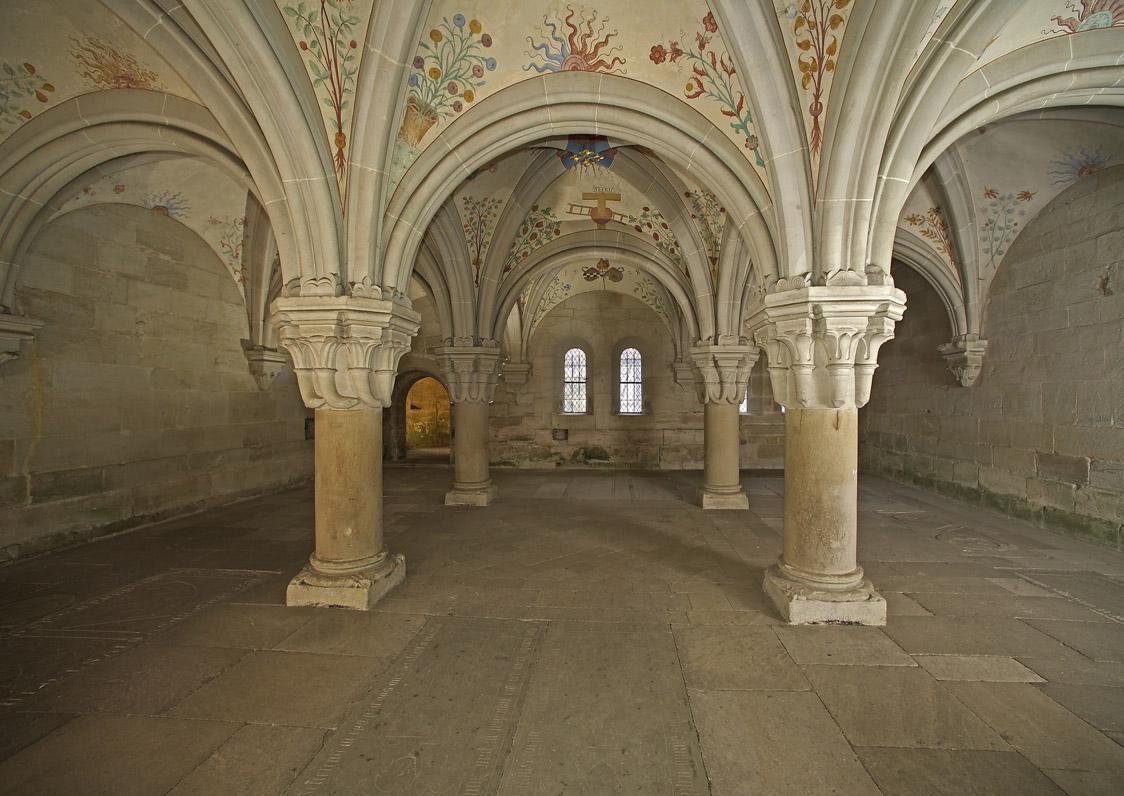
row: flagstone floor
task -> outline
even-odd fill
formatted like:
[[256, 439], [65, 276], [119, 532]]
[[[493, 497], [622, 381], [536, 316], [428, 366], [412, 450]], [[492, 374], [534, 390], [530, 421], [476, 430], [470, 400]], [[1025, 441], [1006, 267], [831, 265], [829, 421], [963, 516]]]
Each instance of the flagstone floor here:
[[440, 502], [452, 474], [448, 467], [416, 466], [386, 470], [388, 546], [407, 555], [408, 581], [371, 612], [285, 608], [284, 586], [312, 548], [312, 490], [300, 488], [0, 568], [0, 792], [79, 794], [363, 793], [424, 794], [955, 794], [1124, 793], [1124, 555], [871, 476], [860, 482], [860, 560], [890, 605], [887, 628], [783, 626], [761, 593], [762, 572], [780, 552], [782, 480], [747, 476], [750, 512], [704, 512], [690, 504], [699, 474], [590, 471], [496, 472], [501, 499], [486, 509], [446, 508]]

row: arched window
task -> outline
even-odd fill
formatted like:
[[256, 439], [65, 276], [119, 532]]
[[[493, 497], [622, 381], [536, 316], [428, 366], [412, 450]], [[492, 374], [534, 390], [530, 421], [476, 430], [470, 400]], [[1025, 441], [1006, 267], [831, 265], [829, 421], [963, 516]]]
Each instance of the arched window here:
[[587, 365], [585, 352], [579, 348], [572, 348], [566, 352], [564, 359], [563, 378], [563, 412], [569, 414], [582, 414], [587, 412]]
[[640, 352], [634, 348], [627, 348], [620, 354], [620, 365], [619, 400], [621, 414], [641, 414], [643, 409], [642, 394], [642, 364]]
[[739, 413], [743, 415], [749, 414], [749, 390], [748, 385], [746, 391], [744, 394], [741, 402], [739, 406]]

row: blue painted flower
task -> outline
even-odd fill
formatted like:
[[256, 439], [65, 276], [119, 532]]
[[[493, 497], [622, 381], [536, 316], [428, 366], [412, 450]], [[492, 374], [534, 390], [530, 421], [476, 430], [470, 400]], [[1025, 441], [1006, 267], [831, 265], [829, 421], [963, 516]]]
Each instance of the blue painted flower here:
[[408, 81], [408, 85], [412, 87], [417, 87], [419, 84], [419, 80], [417, 74], [410, 74]]
[[488, 71], [495, 71], [497, 64], [496, 59], [491, 57], [485, 60], [485, 65]]
[[463, 28], [466, 22], [464, 15], [458, 13], [453, 16], [453, 23], [459, 28]]

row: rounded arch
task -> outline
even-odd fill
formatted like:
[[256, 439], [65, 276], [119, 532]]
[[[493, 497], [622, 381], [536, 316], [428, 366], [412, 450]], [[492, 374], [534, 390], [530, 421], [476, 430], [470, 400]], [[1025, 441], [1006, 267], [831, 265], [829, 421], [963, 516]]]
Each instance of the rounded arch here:
[[522, 261], [508, 276], [500, 287], [497, 298], [496, 311], [482, 328], [490, 330], [489, 336], [497, 340], [502, 334], [507, 317], [527, 284], [536, 277], [551, 270], [557, 270], [578, 261], [592, 263], [603, 257], [608, 257], [648, 273], [658, 281], [669, 294], [687, 323], [693, 339], [699, 339], [699, 319], [691, 300], [687, 281], [681, 270], [661, 251], [648, 241], [625, 233], [599, 231], [586, 231], [562, 236], [536, 250]]
[[[264, 208], [283, 193], [279, 180], [267, 179], [265, 186], [253, 179], [215, 119], [203, 107], [179, 97], [152, 91], [124, 89], [80, 95], [40, 114], [21, 127], [0, 148], [0, 183], [5, 191], [0, 197], [0, 304], [9, 304], [14, 288], [16, 275], [25, 257], [29, 239], [54, 211], [53, 199], [89, 171], [109, 162], [148, 153], [201, 157], [211, 161], [250, 191]], [[289, 268], [296, 269], [288, 214], [282, 213], [276, 217], [281, 229], [274, 227], [279, 244], [288, 240]]]
[[448, 386], [444, 377], [435, 363], [414, 354], [408, 354], [402, 358], [391, 395], [391, 403], [383, 413], [383, 458], [393, 461], [406, 458], [406, 403], [409, 392], [421, 379], [432, 378], [448, 391]]
[[410, 167], [392, 196], [386, 214], [385, 249], [377, 260], [371, 250], [365, 253], [373, 269], [372, 278], [389, 291], [399, 287], [408, 276], [426, 227], [457, 186], [478, 168], [502, 154], [522, 148], [548, 137], [572, 134], [599, 134], [621, 142], [642, 145], [712, 189], [726, 208], [732, 223], [743, 235], [755, 260], [766, 273], [777, 273], [771, 201], [763, 183], [738, 148], [698, 112], [654, 86], [619, 76], [581, 72], [565, 72], [526, 79], [485, 98], [450, 124]]
[[944, 262], [933, 248], [917, 235], [907, 230], [899, 229], [894, 244], [893, 255], [894, 259], [911, 268], [931, 287], [940, 299], [947, 312], [953, 337], [957, 337], [970, 333], [967, 313], [960, 287]]

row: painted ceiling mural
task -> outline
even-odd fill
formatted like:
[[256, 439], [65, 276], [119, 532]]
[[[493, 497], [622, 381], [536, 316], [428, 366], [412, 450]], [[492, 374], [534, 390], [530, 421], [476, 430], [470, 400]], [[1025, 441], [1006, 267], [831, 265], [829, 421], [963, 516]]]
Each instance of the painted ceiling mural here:
[[47, 109], [75, 96], [99, 90], [128, 88], [167, 91], [194, 101], [199, 101], [181, 78], [159, 54], [116, 17], [107, 13], [101, 3], [58, 0], [4, 0], [0, 35], [0, 141], [9, 136], [25, 122]]
[[1015, 50], [1046, 38], [1077, 34], [1089, 30], [1109, 27], [1124, 26], [1124, 0], [1023, 0], [1017, 13], [980, 54], [977, 65], [981, 67], [994, 60]]
[[346, 202], [347, 161], [351, 136], [355, 86], [364, 49], [361, 45], [364, 40], [375, 0], [275, 0], [293, 37], [321, 108], [339, 189]]
[[614, 3], [607, 7], [554, 0], [535, 0], [502, 6], [465, 0], [436, 0], [407, 76], [406, 101], [390, 173], [394, 184], [448, 123], [481, 99], [522, 80], [548, 73], [575, 70], [616, 74], [649, 83], [688, 103], [722, 129], [763, 175], [766, 157], [760, 150], [752, 116], [736, 70], [727, 53], [713, 15], [702, 1], [649, 0], [643, 14], [625, 13]]
[[218, 167], [193, 158], [169, 157], [156, 162], [113, 170], [90, 172], [85, 180], [68, 194], [60, 194], [52, 219], [81, 208], [102, 204], [128, 204], [146, 208], [155, 214], [167, 216], [183, 224], [200, 236], [216, 253], [241, 293], [245, 297], [246, 276], [242, 257], [245, 233], [246, 191], [228, 178]]
[[595, 263], [567, 265], [550, 276], [536, 308], [530, 318], [530, 330], [531, 334], [548, 314], [561, 303], [579, 294], [603, 290], [613, 291], [634, 297], [644, 303], [658, 315], [674, 337], [676, 333], [676, 317], [670, 305], [670, 299], [662, 286], [650, 275], [634, 267], [613, 264], [610, 259], [603, 259]]
[[[1124, 143], [1115, 124], [1072, 120], [1014, 120], [985, 128], [955, 145], [968, 175], [978, 240], [977, 252], [967, 252], [969, 274], [976, 274], [983, 296], [1018, 234], [1054, 197], [1074, 183], [1101, 170], [1124, 163]], [[921, 235], [951, 268], [953, 250], [949, 243], [948, 216], [927, 177], [912, 194], [899, 221], [899, 228]], [[1012, 153], [1017, 150], [1021, 168], [1011, 169]]]

